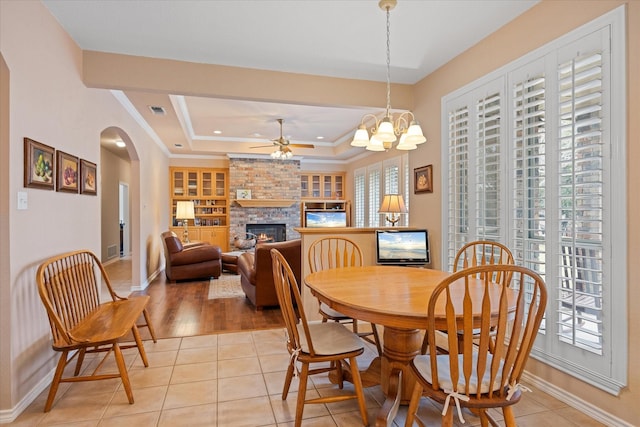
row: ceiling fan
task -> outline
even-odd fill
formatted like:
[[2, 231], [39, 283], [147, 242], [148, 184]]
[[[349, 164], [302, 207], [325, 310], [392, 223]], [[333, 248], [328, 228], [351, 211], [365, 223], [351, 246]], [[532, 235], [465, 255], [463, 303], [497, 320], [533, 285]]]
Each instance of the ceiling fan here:
[[291, 153], [290, 147], [303, 148], [314, 148], [314, 144], [292, 144], [289, 140], [284, 138], [283, 133], [283, 125], [284, 119], [279, 118], [275, 120], [280, 124], [280, 138], [272, 139], [273, 145], [268, 145], [254, 146], [249, 148], [262, 148], [274, 146], [278, 147], [281, 152], [286, 153]]

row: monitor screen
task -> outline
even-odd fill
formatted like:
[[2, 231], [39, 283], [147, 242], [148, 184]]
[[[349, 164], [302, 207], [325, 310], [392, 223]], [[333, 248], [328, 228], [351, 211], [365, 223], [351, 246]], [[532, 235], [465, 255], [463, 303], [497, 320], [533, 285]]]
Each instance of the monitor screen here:
[[329, 227], [347, 227], [347, 217], [345, 211], [305, 211], [306, 227], [314, 228]]
[[378, 264], [401, 265], [421, 265], [430, 263], [430, 254], [427, 230], [376, 230], [376, 255]]

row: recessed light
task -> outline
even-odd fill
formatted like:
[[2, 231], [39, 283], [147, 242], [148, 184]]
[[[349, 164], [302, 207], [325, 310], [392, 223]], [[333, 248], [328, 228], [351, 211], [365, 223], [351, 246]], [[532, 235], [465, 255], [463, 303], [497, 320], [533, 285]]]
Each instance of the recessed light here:
[[316, 139], [321, 140], [325, 139], [324, 138], [323, 136], [317, 136]]
[[122, 148], [126, 146], [126, 143], [121, 140], [116, 140], [118, 141], [115, 141], [116, 146]]
[[214, 130], [214, 132], [212, 133], [217, 134], [222, 134], [222, 131], [220, 130]]
[[262, 137], [262, 134], [261, 134], [257, 132], [255, 133], [253, 133], [252, 136], [255, 137]]

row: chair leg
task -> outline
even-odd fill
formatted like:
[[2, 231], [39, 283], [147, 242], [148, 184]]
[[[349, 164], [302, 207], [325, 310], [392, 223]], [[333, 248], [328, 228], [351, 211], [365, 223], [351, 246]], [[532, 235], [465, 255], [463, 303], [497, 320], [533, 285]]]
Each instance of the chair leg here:
[[137, 326], [134, 324], [132, 328], [132, 332], [136, 343], [138, 348], [138, 350], [142, 360], [145, 367], [148, 367], [148, 362], [146, 354]]
[[146, 324], [144, 325], [139, 325], [142, 326], [146, 326], [148, 329], [152, 339], [154, 343], [157, 343], [157, 341], [154, 329], [152, 323], [151, 323], [149, 314], [147, 309], [146, 308], [143, 310], [143, 314], [145, 319]]
[[363, 421], [363, 425], [368, 426], [368, 421], [367, 412], [365, 398], [359, 370], [356, 359], [356, 357], [351, 357], [350, 360], [351, 369], [351, 373], [353, 378], [353, 382], [358, 402], [361, 415]]
[[447, 409], [447, 413], [442, 416], [442, 427], [453, 427], [453, 417], [455, 410], [455, 406], [451, 403]]
[[424, 335], [423, 342], [421, 348], [420, 354], [422, 355], [426, 355], [429, 342], [428, 344], [428, 338], [426, 332], [425, 333], [425, 337]]
[[132, 392], [127, 370], [122, 352], [118, 343], [116, 341], [113, 345], [114, 354], [121, 378], [128, 400], [130, 404], [134, 403], [133, 393]]
[[507, 406], [503, 407], [503, 413], [505, 424], [508, 427], [516, 427], [516, 422], [514, 414], [512, 408], [512, 406]]
[[309, 367], [309, 363], [303, 363], [300, 375], [298, 394], [298, 400], [297, 398], [295, 421], [295, 427], [301, 427], [304, 408], [306, 397], [306, 390], [308, 375]]
[[86, 351], [85, 347], [78, 350], [78, 358], [76, 362], [76, 368], [75, 366], [74, 376], [78, 376], [80, 373], [81, 369], [84, 359]]
[[412, 427], [414, 419], [416, 415], [422, 395], [423, 389], [419, 382], [416, 382], [413, 390], [412, 395], [408, 409], [406, 418], [405, 423], [405, 427]]
[[289, 391], [295, 368], [293, 360], [290, 360], [289, 366], [288, 366], [285, 378], [282, 395], [282, 400], [286, 400]]
[[357, 319], [353, 319], [352, 323], [352, 327], [353, 331], [357, 336], [358, 333], [358, 324]]
[[382, 346], [381, 346], [378, 332], [376, 324], [371, 323], [372, 330], [374, 337], [375, 343], [378, 353], [379, 356], [382, 356], [383, 352], [382, 350]]
[[61, 355], [53, 378], [51, 384], [50, 389], [47, 400], [45, 406], [44, 412], [49, 412], [51, 408], [56, 394], [67, 362], [68, 351], [63, 351]]
[[341, 359], [337, 361], [333, 361], [329, 363], [334, 364], [335, 368], [337, 372], [337, 376], [339, 380], [339, 389], [343, 389], [344, 387], [344, 376], [342, 363]]

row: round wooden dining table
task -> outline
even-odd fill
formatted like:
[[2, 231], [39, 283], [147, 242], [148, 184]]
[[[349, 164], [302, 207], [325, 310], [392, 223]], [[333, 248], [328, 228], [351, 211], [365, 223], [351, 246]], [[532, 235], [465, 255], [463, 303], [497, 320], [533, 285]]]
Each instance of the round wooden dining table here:
[[[391, 425], [398, 409], [399, 404], [409, 404], [415, 380], [408, 363], [420, 352], [424, 332], [427, 327], [427, 308], [430, 297], [437, 284], [452, 273], [422, 268], [377, 265], [323, 270], [306, 276], [304, 282], [314, 296], [332, 308], [352, 318], [384, 326], [382, 357], [374, 360], [362, 374], [362, 379], [365, 386], [380, 384], [387, 398], [377, 417], [376, 425]], [[437, 329], [446, 329], [444, 309], [440, 310], [436, 309], [436, 313], [442, 313], [435, 325]], [[471, 282], [473, 286], [481, 287], [483, 282], [479, 280]], [[500, 287], [495, 285], [495, 298], [499, 297]], [[480, 301], [475, 301], [472, 305], [480, 307]], [[345, 379], [350, 379], [347, 371]]]

